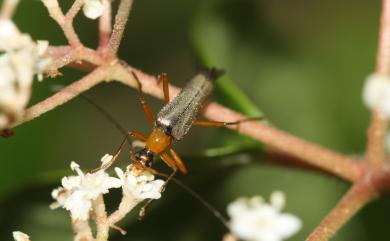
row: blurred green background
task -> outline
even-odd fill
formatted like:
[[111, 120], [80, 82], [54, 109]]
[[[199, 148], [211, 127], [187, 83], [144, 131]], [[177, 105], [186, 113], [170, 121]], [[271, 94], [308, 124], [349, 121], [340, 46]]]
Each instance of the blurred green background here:
[[[380, 6], [380, 1], [341, 1], [279, 0], [275, 1], [255, 0], [171, 0], [161, 1], [143, 0], [135, 2], [119, 55], [131, 65], [151, 74], [167, 72], [172, 83], [181, 87], [195, 73], [197, 64], [201, 63], [226, 69], [227, 73], [219, 82], [214, 99], [250, 116], [265, 114], [272, 125], [309, 140], [341, 152], [361, 155], [365, 145], [365, 132], [370, 115], [361, 102], [361, 90], [364, 79], [374, 69]], [[69, 215], [63, 210], [49, 211], [51, 189], [59, 185], [62, 175], [70, 174], [69, 163], [74, 159], [86, 170], [96, 167], [101, 156], [114, 152], [121, 140], [121, 134], [92, 107], [80, 99], [75, 99], [35, 120], [16, 128], [16, 135], [8, 139], [0, 139], [0, 240], [11, 240], [11, 231], [20, 230], [31, 235], [33, 241], [58, 240], [72, 240]], [[283, 190], [287, 195], [287, 211], [298, 215], [303, 221], [303, 229], [290, 240], [303, 240], [339, 200], [349, 185], [339, 179], [315, 172], [270, 164], [269, 158], [264, 155], [260, 144], [227, 130], [213, 130], [194, 127], [183, 141], [177, 144], [177, 149], [187, 164], [190, 172], [188, 176], [177, 176], [224, 213], [228, 203], [240, 196], [262, 195], [267, 198], [274, 189]], [[219, 240], [226, 231], [216, 218], [197, 201], [172, 183], [161, 199], [155, 203], [144, 220], [139, 222], [134, 215], [121, 222], [120, 226], [129, 232], [125, 237], [113, 231], [111, 240], [186, 240]], [[115, 117], [127, 130], [138, 130], [147, 134], [151, 129], [142, 113], [135, 90], [115, 83], [101, 85], [86, 93]], [[367, 206], [332, 239], [340, 241], [389, 240], [387, 214], [390, 210], [389, 198], [385, 197]], [[48, 39], [53, 45], [66, 44], [63, 35], [40, 1], [22, 1], [14, 19], [22, 30], [31, 34], [34, 39]], [[67, 85], [85, 74], [69, 69], [63, 71], [64, 77], [35, 83], [31, 105], [53, 94], [50, 89], [56, 84]], [[93, 48], [97, 44], [97, 23], [87, 19], [81, 14], [76, 18], [76, 28], [84, 43]], [[162, 101], [147, 97], [156, 113], [163, 105]], [[119, 193], [115, 193], [105, 201], [114, 209]], [[118, 165], [124, 166], [129, 162], [128, 154], [123, 154]], [[67, 7], [73, 1], [61, 1]]]

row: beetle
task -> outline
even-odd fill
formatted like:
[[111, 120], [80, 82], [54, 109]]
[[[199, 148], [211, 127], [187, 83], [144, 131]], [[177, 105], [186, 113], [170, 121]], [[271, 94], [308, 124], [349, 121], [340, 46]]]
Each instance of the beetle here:
[[[131, 154], [131, 158], [135, 165], [154, 171], [152, 168], [154, 157], [159, 156], [173, 171], [166, 181], [167, 182], [171, 179], [178, 170], [183, 174], [187, 174], [188, 170], [180, 157], [172, 147], [173, 143], [182, 139], [188, 132], [193, 125], [209, 127], [219, 127], [231, 125], [236, 125], [246, 121], [250, 121], [262, 119], [262, 117], [249, 118], [242, 120], [231, 122], [205, 121], [196, 121], [197, 117], [207, 99], [212, 93], [216, 79], [222, 75], [224, 71], [214, 68], [202, 70], [192, 78], [174, 99], [170, 100], [168, 75], [164, 73], [158, 76], [158, 80], [162, 85], [164, 97], [166, 104], [158, 113], [156, 118], [150, 109], [145, 99], [142, 89], [142, 84], [135, 73], [131, 72], [138, 85], [138, 90], [141, 106], [146, 117], [153, 125], [153, 129], [147, 137], [137, 131], [130, 131], [128, 134], [136, 139], [145, 143], [143, 148]], [[127, 135], [109, 164], [101, 168], [105, 169], [113, 163], [121, 151], [122, 147], [127, 140]]]
[[164, 97], [166, 104], [159, 112], [155, 118], [144, 98], [142, 90], [142, 85], [135, 73], [133, 73], [138, 85], [138, 91], [140, 96], [142, 108], [147, 118], [153, 125], [152, 131], [147, 137], [136, 131], [132, 131], [128, 134], [145, 143], [144, 148], [132, 154], [131, 159], [136, 163], [140, 163], [143, 167], [152, 168], [153, 159], [157, 154], [173, 171], [172, 176], [178, 170], [185, 175], [188, 171], [184, 163], [180, 157], [172, 147], [173, 142], [181, 140], [188, 132], [193, 125], [211, 127], [218, 127], [230, 125], [235, 125], [245, 121], [257, 120], [260, 118], [250, 118], [243, 120], [232, 122], [200, 121], [196, 121], [197, 117], [205, 102], [212, 92], [215, 80], [224, 73], [224, 71], [213, 68], [209, 70], [203, 70], [194, 76], [174, 99], [170, 101], [168, 78], [166, 73], [159, 76], [159, 82], [162, 82]]

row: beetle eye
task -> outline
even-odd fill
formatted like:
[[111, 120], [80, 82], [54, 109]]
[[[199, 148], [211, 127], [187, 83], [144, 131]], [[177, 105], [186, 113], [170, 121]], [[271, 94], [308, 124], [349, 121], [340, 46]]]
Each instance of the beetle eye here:
[[141, 157], [141, 154], [138, 152], [136, 152], [135, 155], [134, 155], [136, 160], [140, 161]]
[[153, 163], [152, 162], [151, 160], [150, 160], [146, 162], [145, 165], [146, 167], [151, 168]]

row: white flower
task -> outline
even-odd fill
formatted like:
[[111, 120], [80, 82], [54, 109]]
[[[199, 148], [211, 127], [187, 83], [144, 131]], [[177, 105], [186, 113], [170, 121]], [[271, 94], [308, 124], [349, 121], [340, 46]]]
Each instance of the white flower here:
[[136, 201], [140, 202], [145, 199], [160, 199], [161, 195], [162, 188], [165, 182], [162, 180], [154, 180], [154, 176], [149, 172], [139, 168], [134, 165], [129, 165], [125, 174], [121, 169], [116, 167], [115, 171], [122, 182], [122, 186], [124, 194]]
[[85, 2], [83, 8], [84, 15], [88, 18], [93, 19], [95, 19], [99, 17], [103, 14], [104, 8], [104, 4], [103, 6], [102, 0], [85, 0]]
[[[84, 174], [77, 163], [73, 162], [71, 164], [71, 169], [77, 172], [78, 176], [63, 177], [62, 182], [62, 186], [52, 191], [52, 197], [57, 201], [50, 207], [56, 208], [61, 206], [70, 211], [73, 219], [83, 220], [87, 220], [92, 206], [92, 201], [96, 199], [99, 195], [108, 193], [110, 188], [117, 188], [121, 187], [122, 183], [120, 179], [109, 176], [104, 170], [100, 170], [94, 173], [88, 173]], [[106, 154], [101, 160], [110, 156]]]
[[102, 164], [100, 165], [104, 166], [111, 162], [113, 158], [113, 156], [108, 154], [106, 154], [101, 158], [101, 162]]
[[271, 204], [266, 203], [262, 197], [258, 196], [250, 198], [240, 198], [228, 205], [227, 211], [231, 219], [229, 223], [231, 232], [240, 239], [251, 241], [280, 241], [290, 237], [296, 233], [301, 228], [302, 224], [299, 218], [294, 215], [286, 213], [281, 213], [281, 209], [283, 208], [285, 201], [284, 193], [278, 191], [271, 194]]
[[22, 232], [18, 231], [14, 231], [13, 233], [13, 237], [15, 241], [30, 241], [30, 237], [26, 234]]
[[363, 92], [363, 101], [368, 108], [372, 109], [376, 108], [380, 113], [388, 118], [390, 117], [390, 79], [387, 75], [379, 74], [372, 74], [367, 77], [364, 85]]
[[0, 19], [0, 129], [4, 128], [7, 124], [18, 119], [23, 113], [25, 107], [30, 99], [32, 82], [35, 74], [41, 76], [44, 68], [51, 61], [44, 56], [48, 45], [47, 41], [43, 42], [35, 43], [28, 34], [21, 33], [12, 21], [8, 19]]

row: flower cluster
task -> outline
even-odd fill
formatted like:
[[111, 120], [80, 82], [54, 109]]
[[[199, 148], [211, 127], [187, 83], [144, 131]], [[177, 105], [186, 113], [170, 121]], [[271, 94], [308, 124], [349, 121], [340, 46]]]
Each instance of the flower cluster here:
[[266, 203], [261, 196], [257, 196], [250, 198], [240, 198], [228, 205], [227, 211], [231, 219], [229, 223], [232, 234], [241, 239], [251, 241], [280, 241], [290, 237], [296, 233], [301, 228], [302, 224], [299, 218], [294, 215], [286, 213], [280, 213], [285, 204], [285, 197], [283, 192], [276, 191], [271, 194], [270, 203]]
[[[89, 213], [92, 207], [92, 201], [96, 199], [101, 194], [106, 194], [112, 188], [118, 188], [121, 186], [121, 182], [118, 178], [110, 177], [104, 170], [100, 170], [94, 173], [90, 173], [84, 174], [77, 163], [73, 162], [71, 164], [71, 169], [75, 171], [79, 176], [74, 176], [64, 177], [62, 180], [62, 186], [52, 191], [52, 197], [58, 201], [52, 208], [61, 206], [70, 211], [73, 220], [87, 220], [89, 217]], [[107, 155], [102, 158], [102, 161], [109, 158], [112, 158], [112, 156]]]
[[[130, 200], [136, 204], [146, 199], [159, 199], [161, 196], [161, 191], [164, 181], [162, 180], [154, 180], [154, 176], [149, 172], [139, 168], [133, 165], [129, 165], [125, 173], [120, 168], [116, 167], [115, 170], [119, 178], [110, 176], [102, 169], [92, 173], [83, 173], [78, 164], [72, 161], [71, 168], [79, 175], [75, 176], [67, 176], [62, 179], [62, 186], [52, 191], [52, 197], [57, 201], [50, 206], [53, 208], [62, 207], [70, 211], [73, 220], [85, 221], [89, 219], [92, 208], [92, 202], [97, 199], [100, 195], [108, 193], [109, 189], [122, 187], [124, 196], [126, 196], [126, 200]], [[101, 158], [102, 166], [104, 165], [112, 160], [113, 156], [107, 154]]]
[[115, 170], [117, 175], [120, 179], [122, 183], [123, 190], [123, 194], [128, 197], [138, 202], [140, 202], [146, 199], [159, 199], [161, 196], [161, 191], [165, 182], [162, 180], [154, 180], [154, 175], [147, 171], [140, 169], [133, 165], [129, 165], [125, 174], [120, 168], [116, 167]]
[[12, 21], [8, 19], [0, 19], [0, 106], [0, 128], [3, 128], [19, 118], [23, 113], [23, 111], [29, 100], [31, 93], [32, 82], [35, 74], [38, 74], [38, 78], [42, 79], [42, 73], [45, 66], [50, 62], [49, 58], [45, 57], [45, 53], [48, 46], [48, 41], [42, 41], [34, 42], [28, 34], [21, 33]]

